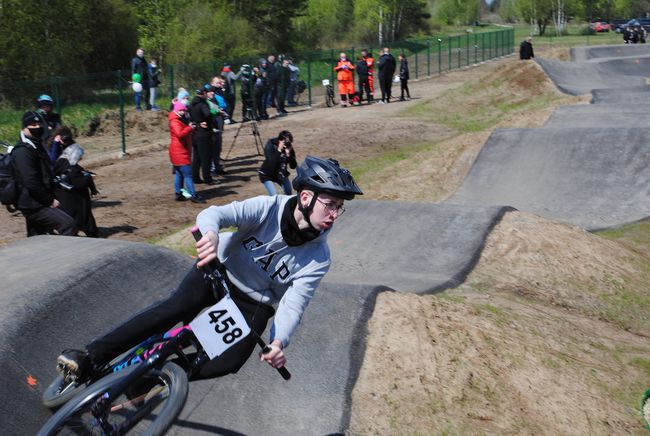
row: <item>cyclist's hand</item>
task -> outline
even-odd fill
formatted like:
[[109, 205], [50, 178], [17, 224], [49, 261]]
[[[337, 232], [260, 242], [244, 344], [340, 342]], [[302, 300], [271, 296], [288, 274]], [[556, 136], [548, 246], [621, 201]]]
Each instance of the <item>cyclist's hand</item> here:
[[278, 368], [283, 367], [286, 363], [286, 357], [282, 349], [281, 342], [278, 340], [274, 340], [268, 345], [272, 350], [265, 354], [260, 353], [260, 361], [264, 361], [270, 364], [274, 368]]
[[199, 259], [197, 266], [200, 267], [205, 266], [213, 260], [217, 258], [217, 250], [218, 246], [219, 238], [218, 234], [212, 231], [208, 231], [196, 244], [197, 252]]

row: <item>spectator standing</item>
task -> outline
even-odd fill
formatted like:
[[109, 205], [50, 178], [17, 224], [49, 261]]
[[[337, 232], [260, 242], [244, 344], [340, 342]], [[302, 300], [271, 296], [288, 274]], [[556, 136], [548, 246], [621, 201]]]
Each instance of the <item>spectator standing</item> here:
[[173, 110], [168, 114], [170, 137], [169, 155], [175, 176], [174, 181], [175, 201], [183, 201], [187, 200], [182, 192], [184, 186], [191, 196], [190, 200], [195, 203], [205, 203], [204, 199], [196, 193], [192, 175], [192, 134], [194, 125], [188, 122], [186, 115], [187, 107], [182, 101], [175, 101]]
[[373, 98], [370, 90], [369, 79], [369, 73], [367, 63], [363, 56], [359, 56], [357, 61], [356, 70], [358, 78], [358, 86], [359, 104], [361, 104], [363, 100], [363, 94], [365, 89], [367, 98], [368, 104], [372, 103]]
[[265, 104], [266, 108], [271, 107], [276, 107], [276, 101], [278, 82], [278, 67], [275, 63], [276, 59], [274, 55], [269, 55], [265, 61], [262, 64], [261, 68], [262, 68], [266, 71], [267, 88], [265, 98]]
[[158, 111], [159, 108], [156, 104], [157, 88], [161, 82], [159, 78], [160, 73], [160, 69], [157, 67], [157, 63], [155, 59], [151, 59], [148, 65], [148, 72], [149, 98], [149, 105], [152, 111]]
[[[255, 81], [254, 88], [255, 108], [257, 109], [256, 120], [265, 120], [269, 118], [266, 108], [265, 99], [268, 90], [267, 81], [267, 73], [265, 68], [258, 68], [254, 69], [254, 73]], [[262, 65], [266, 65], [265, 61]]]
[[529, 36], [520, 44], [520, 49], [519, 53], [520, 57], [520, 60], [529, 60], [533, 58], [534, 58], [534, 54], [532, 42], [532, 38], [533, 37]]
[[285, 195], [291, 195], [292, 191], [289, 175], [288, 167], [295, 169], [297, 165], [296, 156], [295, 152], [292, 146], [293, 137], [290, 131], [282, 130], [276, 138], [269, 139], [264, 148], [264, 152], [265, 158], [258, 172], [260, 181], [262, 182], [270, 196], [277, 195], [275, 185], [276, 183], [281, 186]]
[[242, 100], [242, 118], [243, 122], [256, 117], [255, 112], [256, 112], [255, 103], [255, 86], [257, 78], [253, 67], [247, 64], [243, 64], [239, 72], [240, 88], [240, 96]]
[[49, 95], [43, 94], [38, 97], [37, 102], [37, 109], [36, 113], [41, 117], [44, 128], [43, 134], [41, 138], [42, 143], [45, 144], [52, 133], [62, 125], [61, 116], [53, 111], [54, 100]]
[[22, 129], [20, 135], [20, 141], [12, 151], [13, 161], [15, 165], [16, 177], [19, 188], [18, 200], [15, 205], [25, 217], [28, 237], [43, 234], [47, 234], [56, 231], [59, 235], [74, 236], [77, 232], [75, 220], [61, 209], [59, 201], [55, 198], [53, 174], [51, 163], [41, 140], [45, 126], [41, 117], [36, 112], [30, 111], [24, 114], [22, 118]]
[[141, 48], [137, 48], [136, 55], [131, 61], [131, 78], [135, 74], [139, 74], [143, 85], [143, 92], [135, 92], [135, 99], [136, 111], [142, 111], [141, 102], [144, 92], [144, 98], [146, 106], [146, 109], [151, 109], [148, 99], [149, 87], [147, 86], [149, 82], [148, 73], [148, 65], [144, 57], [144, 50]]
[[298, 85], [300, 69], [294, 63], [292, 59], [288, 59], [288, 67], [290, 71], [289, 80], [289, 87], [287, 93], [287, 102], [289, 107], [297, 106], [297, 102], [295, 100], [295, 96], [298, 90]]
[[394, 57], [390, 53], [390, 49], [385, 46], [383, 53], [380, 57], [378, 65], [380, 86], [382, 95], [381, 103], [389, 103], [391, 96], [392, 82], [396, 67], [396, 62]]
[[[215, 125], [214, 129], [213, 140], [214, 149], [213, 156], [213, 163], [211, 168], [211, 172], [216, 175], [226, 174], [221, 163], [222, 137], [225, 124], [230, 122], [226, 111], [227, 107], [224, 92], [224, 80], [220, 77], [214, 76], [210, 84], [214, 93], [214, 98], [212, 102], [216, 107], [217, 112], [213, 119]], [[211, 111], [213, 106], [211, 104]]]
[[406, 100], [404, 95], [406, 91], [406, 99], [410, 100], [410, 94], [408, 86], [409, 72], [408, 61], [404, 53], [400, 53], [399, 57], [400, 63], [400, 73], [399, 73], [401, 89], [401, 95], [400, 100], [402, 101]]
[[285, 101], [288, 89], [290, 85], [290, 76], [291, 72], [289, 68], [289, 61], [286, 59], [284, 59], [281, 66], [276, 69], [278, 78], [277, 95], [276, 101], [277, 107], [278, 116], [284, 116], [289, 113], [285, 110]]
[[341, 106], [344, 107], [350, 106], [355, 93], [354, 84], [354, 74], [353, 72], [355, 68], [353, 64], [348, 60], [345, 53], [341, 51], [339, 61], [333, 71], [337, 72], [338, 89], [341, 101]]
[[369, 53], [367, 49], [363, 49], [361, 53], [364, 60], [365, 60], [368, 70], [368, 83], [370, 90], [371, 99], [375, 98], [374, 97], [374, 59], [371, 53]]
[[98, 237], [99, 235], [95, 219], [92, 213], [90, 195], [98, 195], [92, 174], [78, 164], [84, 154], [84, 149], [77, 144], [71, 144], [63, 150], [55, 165], [55, 175], [62, 181], [57, 186], [55, 192], [57, 198], [60, 202], [60, 208], [75, 219], [77, 229], [83, 231], [87, 237]]
[[192, 163], [192, 176], [195, 184], [204, 183], [208, 185], [216, 184], [212, 179], [210, 172], [213, 159], [213, 146], [212, 142], [214, 125], [213, 119], [207, 99], [213, 99], [213, 92], [210, 85], [207, 84], [196, 91], [197, 94], [191, 103], [190, 110], [190, 119], [196, 125], [192, 139], [193, 152]]
[[234, 110], [236, 102], [236, 81], [239, 80], [242, 73], [242, 69], [236, 74], [231, 70], [231, 66], [229, 64], [225, 64], [222, 70], [221, 75], [224, 81], [224, 97], [227, 105], [226, 110], [231, 123], [235, 123], [236, 122], [233, 117]]

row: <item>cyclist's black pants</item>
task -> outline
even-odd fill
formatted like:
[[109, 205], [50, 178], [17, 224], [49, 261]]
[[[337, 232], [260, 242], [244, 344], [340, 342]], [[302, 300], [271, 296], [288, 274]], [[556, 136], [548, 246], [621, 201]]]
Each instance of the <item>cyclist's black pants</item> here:
[[[155, 334], [162, 333], [172, 328], [179, 322], [188, 323], [203, 309], [217, 302], [212, 290], [199, 270], [194, 265], [176, 290], [166, 299], [156, 303], [124, 322], [106, 335], [95, 339], [86, 347], [94, 363], [98, 365], [104, 364]], [[223, 354], [207, 363], [193, 379], [211, 378], [237, 372], [254, 351], [256, 344], [254, 334], [252, 333]], [[269, 320], [274, 314], [274, 309], [270, 306], [253, 301], [231, 285], [231, 294], [251, 329], [261, 335], [264, 331]]]

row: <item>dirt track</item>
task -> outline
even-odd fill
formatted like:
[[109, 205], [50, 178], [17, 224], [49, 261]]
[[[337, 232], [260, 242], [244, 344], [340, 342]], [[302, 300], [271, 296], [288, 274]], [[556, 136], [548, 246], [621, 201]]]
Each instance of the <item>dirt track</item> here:
[[[97, 173], [96, 182], [100, 195], [94, 203], [94, 213], [102, 236], [137, 241], [147, 241], [166, 235], [193, 221], [202, 205], [174, 202], [173, 178], [167, 152], [169, 140], [165, 110], [157, 113], [127, 113], [126, 119], [128, 151], [133, 154], [120, 159], [114, 158], [117, 152], [89, 152], [81, 164]], [[501, 60], [478, 67], [451, 73], [441, 77], [411, 82], [410, 87], [414, 99], [409, 102], [396, 102], [386, 105], [375, 104], [368, 106], [345, 108], [315, 107], [311, 109], [299, 107], [291, 110], [290, 116], [270, 120], [259, 124], [259, 129], [264, 142], [284, 129], [292, 130], [295, 139], [294, 143], [299, 159], [309, 154], [336, 158], [344, 163], [361, 160], [382, 154], [387, 151], [425, 141], [437, 141], [451, 136], [454, 132], [444, 127], [417, 119], [406, 118], [399, 115], [405, 108], [421, 100], [431, 98], [510, 61]], [[266, 193], [255, 172], [262, 160], [257, 156], [250, 125], [244, 125], [232, 149], [233, 138], [240, 124], [235, 124], [226, 128], [222, 158], [228, 157], [226, 164], [227, 175], [220, 180], [220, 184], [209, 188], [197, 185], [198, 190], [212, 204], [222, 204], [237, 199]], [[114, 120], [107, 120], [99, 136], [91, 138], [79, 137], [78, 142], [83, 146], [91, 146], [98, 151], [120, 143], [118, 127]], [[18, 214], [0, 213], [0, 227], [7, 230], [2, 232], [1, 245], [24, 237], [24, 219]]]

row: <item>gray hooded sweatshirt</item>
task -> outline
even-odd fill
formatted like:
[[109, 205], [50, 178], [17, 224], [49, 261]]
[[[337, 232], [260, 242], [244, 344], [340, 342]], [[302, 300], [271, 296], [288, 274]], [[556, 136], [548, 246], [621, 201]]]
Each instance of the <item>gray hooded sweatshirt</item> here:
[[222, 228], [237, 227], [235, 231], [222, 233], [219, 238], [218, 255], [219, 259], [226, 267], [231, 282], [249, 297], [264, 304], [277, 306], [270, 334], [270, 340], [278, 339], [286, 347], [315, 291], [331, 264], [330, 254], [326, 239], [330, 229], [322, 233], [313, 240], [298, 246], [290, 246], [284, 241], [281, 231], [281, 218], [286, 204], [292, 196], [280, 195], [276, 196], [260, 196], [222, 206], [211, 206], [197, 215], [197, 224], [203, 235], [210, 231], [218, 232]]

